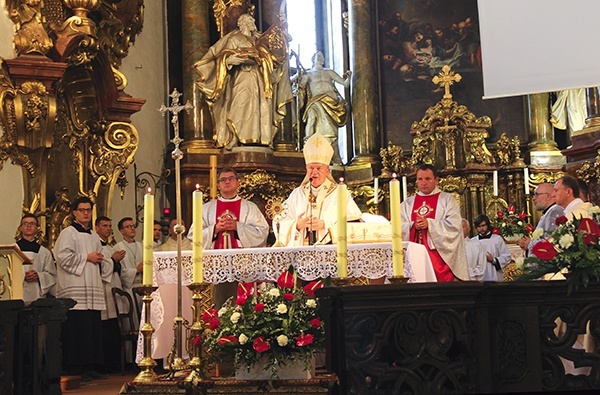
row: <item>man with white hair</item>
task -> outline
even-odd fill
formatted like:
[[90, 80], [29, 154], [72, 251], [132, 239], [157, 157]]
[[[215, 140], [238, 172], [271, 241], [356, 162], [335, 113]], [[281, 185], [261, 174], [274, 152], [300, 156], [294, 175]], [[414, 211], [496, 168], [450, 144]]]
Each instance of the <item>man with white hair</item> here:
[[563, 215], [564, 211], [562, 207], [556, 204], [556, 202], [553, 191], [553, 184], [549, 183], [542, 183], [535, 188], [532, 199], [534, 207], [537, 211], [541, 211], [543, 213], [535, 229], [541, 229], [543, 232], [542, 237], [535, 239], [525, 236], [518, 242], [519, 247], [523, 250], [528, 252], [528, 255], [531, 255], [533, 246], [539, 241], [548, 237], [553, 230], [557, 227], [556, 222], [556, 218]]
[[[337, 184], [331, 175], [329, 167], [333, 153], [333, 149], [330, 143], [321, 133], [316, 132], [306, 142], [303, 150], [306, 166], [306, 175], [300, 186], [294, 189], [284, 204], [286, 216], [280, 223], [280, 230], [276, 232], [281, 243], [287, 246], [299, 246], [317, 243], [327, 243], [331, 242], [328, 230], [337, 223]], [[347, 221], [359, 220], [362, 214], [349, 192], [347, 192]], [[315, 236], [313, 241], [311, 232]]]

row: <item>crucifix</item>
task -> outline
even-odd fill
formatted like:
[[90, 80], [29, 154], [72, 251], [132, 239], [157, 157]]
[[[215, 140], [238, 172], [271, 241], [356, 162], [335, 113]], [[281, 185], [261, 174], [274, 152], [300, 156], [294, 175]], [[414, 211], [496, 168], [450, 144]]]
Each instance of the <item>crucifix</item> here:
[[175, 147], [171, 155], [174, 160], [175, 164], [176, 198], [176, 205], [177, 225], [175, 225], [174, 230], [177, 235], [177, 316], [174, 320], [174, 344], [172, 353], [169, 357], [169, 369], [173, 377], [176, 371], [181, 371], [188, 367], [182, 356], [183, 354], [183, 326], [187, 324], [182, 314], [182, 294], [181, 290], [182, 282], [182, 238], [186, 228], [182, 225], [181, 212], [181, 175], [180, 162], [183, 157], [183, 154], [179, 147], [180, 143], [184, 140], [179, 137], [179, 123], [178, 114], [184, 110], [188, 113], [194, 107], [188, 100], [184, 106], [179, 103], [181, 95], [175, 88], [169, 96], [171, 99], [171, 106], [167, 108], [164, 104], [158, 109], [164, 117], [167, 112], [172, 112], [171, 123], [174, 129], [174, 137], [171, 141], [174, 143]]
[[462, 79], [461, 75], [451, 70], [450, 66], [444, 65], [441, 72], [432, 79], [433, 83], [437, 84], [444, 88], [444, 94], [443, 99], [448, 99], [448, 100], [452, 99], [452, 95], [450, 92], [450, 86], [456, 82], [457, 84]]

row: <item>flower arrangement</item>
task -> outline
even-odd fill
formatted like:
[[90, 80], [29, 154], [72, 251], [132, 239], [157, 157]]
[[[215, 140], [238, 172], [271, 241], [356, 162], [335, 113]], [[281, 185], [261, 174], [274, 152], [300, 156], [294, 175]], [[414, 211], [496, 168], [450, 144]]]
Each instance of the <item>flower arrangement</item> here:
[[504, 237], [511, 237], [517, 235], [527, 235], [533, 231], [533, 226], [527, 222], [527, 213], [523, 211], [517, 213], [514, 206], [510, 205], [504, 210], [497, 212], [497, 216], [492, 222], [492, 231], [494, 234], [498, 234]]
[[234, 354], [234, 367], [238, 369], [251, 367], [263, 356], [267, 358], [266, 368], [271, 370], [272, 376], [276, 376], [276, 367], [288, 361], [301, 360], [307, 369], [310, 367], [314, 353], [324, 348], [324, 326], [318, 314], [318, 301], [315, 297], [314, 291], [324, 286], [322, 281], [314, 281], [302, 288], [296, 287], [296, 278], [292, 267], [278, 277], [277, 286], [268, 284], [260, 291], [255, 290], [254, 283], [239, 283], [236, 299], [230, 298], [219, 311], [212, 309], [203, 314], [203, 319], [209, 326], [208, 334], [204, 340], [204, 345], [210, 354], [217, 359], [224, 353]]
[[539, 239], [532, 249], [532, 256], [517, 259], [516, 265], [524, 273], [519, 277], [524, 280], [539, 278], [550, 273], [568, 273], [567, 282], [567, 289], [569, 294], [574, 290], [578, 289], [580, 285], [586, 287], [591, 279], [600, 280], [600, 209], [597, 205], [589, 209], [590, 218], [581, 218], [570, 220], [566, 216], [557, 217], [556, 222], [557, 227], [548, 239], [540, 239], [545, 232], [541, 229], [536, 229], [532, 236], [533, 240]]

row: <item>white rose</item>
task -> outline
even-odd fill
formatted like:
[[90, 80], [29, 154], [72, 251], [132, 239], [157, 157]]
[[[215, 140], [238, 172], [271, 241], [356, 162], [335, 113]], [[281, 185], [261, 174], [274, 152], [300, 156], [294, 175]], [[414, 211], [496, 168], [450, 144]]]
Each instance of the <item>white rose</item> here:
[[238, 339], [240, 344], [243, 345], [247, 343], [248, 339], [248, 337], [244, 334], [243, 333], [239, 335]]
[[590, 215], [599, 214], [600, 214], [600, 207], [596, 206], [595, 206], [588, 208], [588, 212]]
[[230, 320], [233, 324], [236, 324], [239, 320], [241, 316], [242, 315], [238, 312], [236, 312], [231, 315]]
[[279, 314], [283, 314], [287, 313], [288, 310], [286, 305], [282, 303], [277, 306], [276, 311]]
[[277, 338], [278, 345], [282, 347], [284, 347], [287, 345], [289, 340], [287, 336], [283, 335], [279, 335]]
[[569, 234], [564, 234], [559, 240], [559, 244], [563, 249], [567, 249], [568, 248], [573, 244], [574, 240], [574, 239], [573, 235]]
[[523, 257], [519, 257], [515, 260], [515, 264], [517, 268], [517, 269], [522, 270], [524, 269], [524, 259]]
[[273, 288], [269, 290], [268, 294], [271, 296], [277, 297], [280, 296], [280, 292], [279, 289], [275, 288]]
[[310, 308], [315, 308], [317, 305], [316, 301], [313, 299], [308, 299], [306, 302], [306, 306]]
[[544, 229], [540, 228], [536, 228], [533, 232], [532, 234], [532, 238], [535, 239], [539, 239], [543, 236], [544, 232]]
[[220, 310], [219, 308], [218, 315], [220, 317], [222, 316], [227, 312], [227, 308], [223, 307]]

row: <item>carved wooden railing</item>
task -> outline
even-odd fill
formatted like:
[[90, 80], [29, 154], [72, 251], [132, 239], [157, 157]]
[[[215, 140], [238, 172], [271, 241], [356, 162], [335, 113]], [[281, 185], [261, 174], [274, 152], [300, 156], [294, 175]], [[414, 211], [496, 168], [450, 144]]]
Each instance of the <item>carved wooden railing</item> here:
[[[536, 282], [486, 283], [409, 284], [327, 288], [318, 291], [327, 334], [327, 368], [340, 378], [335, 394], [401, 394], [480, 393], [585, 390], [600, 390], [600, 285], [594, 284], [567, 297], [564, 281]], [[586, 343], [588, 353], [578, 345]]]

